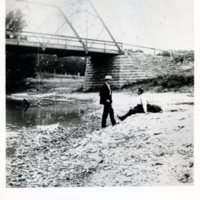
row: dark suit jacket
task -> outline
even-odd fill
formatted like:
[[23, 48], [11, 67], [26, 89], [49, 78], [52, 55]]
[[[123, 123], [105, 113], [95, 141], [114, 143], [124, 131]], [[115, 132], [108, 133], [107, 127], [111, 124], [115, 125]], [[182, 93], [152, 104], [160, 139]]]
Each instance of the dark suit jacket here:
[[108, 104], [107, 100], [111, 101], [109, 102], [111, 105], [112, 101], [112, 92], [111, 90], [111, 95], [109, 89], [106, 83], [101, 87], [100, 92], [100, 104], [105, 104], [103, 105]]

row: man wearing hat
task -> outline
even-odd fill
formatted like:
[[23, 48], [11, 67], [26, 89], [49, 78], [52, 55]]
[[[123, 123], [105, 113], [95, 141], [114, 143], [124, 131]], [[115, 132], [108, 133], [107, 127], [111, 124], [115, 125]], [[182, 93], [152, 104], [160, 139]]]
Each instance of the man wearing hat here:
[[110, 80], [112, 80], [112, 76], [108, 75], [106, 76], [105, 77], [105, 82], [103, 86], [101, 87], [100, 92], [100, 104], [103, 104], [104, 106], [104, 108], [102, 117], [102, 121], [101, 125], [103, 129], [104, 128], [106, 127], [106, 121], [109, 113], [110, 116], [110, 119], [113, 126], [116, 124], [116, 121], [114, 117], [114, 111], [112, 107], [112, 91], [110, 85]]

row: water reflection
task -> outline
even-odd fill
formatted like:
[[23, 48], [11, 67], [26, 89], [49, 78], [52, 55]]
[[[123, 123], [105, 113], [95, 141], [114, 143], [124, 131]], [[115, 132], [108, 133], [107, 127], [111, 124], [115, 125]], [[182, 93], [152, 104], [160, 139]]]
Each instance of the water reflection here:
[[54, 105], [42, 107], [37, 106], [33, 107], [31, 105], [28, 109], [24, 109], [26, 108], [24, 104], [20, 104], [7, 99], [6, 104], [6, 123], [8, 128], [13, 126], [18, 128], [25, 127], [30, 127], [38, 125], [48, 125], [56, 123], [60, 123], [61, 125], [68, 126], [76, 125], [76, 126], [81, 123], [81, 117], [84, 113], [84, 111], [89, 104], [89, 101], [81, 101], [75, 100], [71, 102], [63, 102], [55, 103]]

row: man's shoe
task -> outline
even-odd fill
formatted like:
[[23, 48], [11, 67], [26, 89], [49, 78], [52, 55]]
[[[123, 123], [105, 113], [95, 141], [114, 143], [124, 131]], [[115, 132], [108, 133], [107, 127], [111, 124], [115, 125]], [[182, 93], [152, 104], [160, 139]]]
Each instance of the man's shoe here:
[[122, 122], [123, 119], [124, 118], [118, 115], [117, 116]]
[[120, 123], [118, 122], [117, 122], [111, 126], [114, 126]]

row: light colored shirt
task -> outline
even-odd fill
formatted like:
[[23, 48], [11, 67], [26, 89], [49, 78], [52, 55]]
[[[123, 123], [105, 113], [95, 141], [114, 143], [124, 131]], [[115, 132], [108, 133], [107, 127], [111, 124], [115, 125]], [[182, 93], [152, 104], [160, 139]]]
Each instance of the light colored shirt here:
[[140, 94], [142, 95], [138, 95], [137, 103], [138, 105], [142, 105], [145, 113], [147, 112], [147, 106], [148, 102], [146, 98], [145, 94]]

